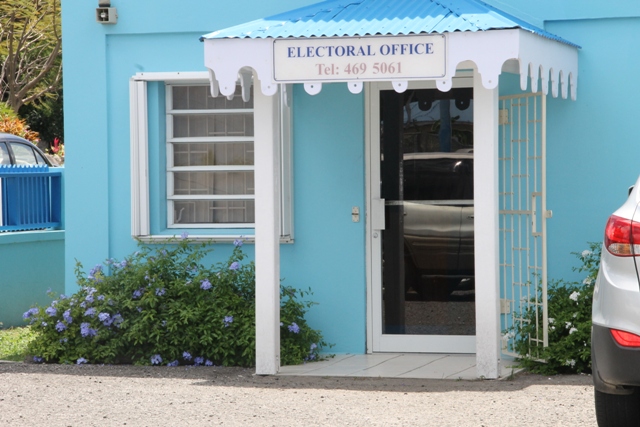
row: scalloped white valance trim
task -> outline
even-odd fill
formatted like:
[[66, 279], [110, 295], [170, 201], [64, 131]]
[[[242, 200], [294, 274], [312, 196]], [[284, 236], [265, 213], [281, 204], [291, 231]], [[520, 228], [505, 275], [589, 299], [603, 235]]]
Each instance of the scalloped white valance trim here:
[[[449, 91], [452, 86], [452, 79], [458, 66], [468, 61], [474, 62], [481, 77], [483, 86], [488, 89], [496, 89], [505, 64], [517, 61], [519, 68], [521, 90], [541, 91], [546, 95], [551, 87], [552, 97], [560, 95], [566, 99], [570, 90], [571, 99], [575, 100], [577, 95], [578, 61], [578, 48], [539, 36], [521, 29], [485, 31], [444, 33], [447, 48], [446, 59], [446, 75], [441, 78], [416, 77], [411, 80], [435, 80], [440, 91]], [[205, 50], [205, 65], [209, 70], [212, 95], [232, 97], [239, 79], [243, 89], [243, 98], [248, 100], [253, 73], [257, 75], [262, 93], [266, 95], [274, 95], [278, 89], [278, 83], [274, 79], [273, 45], [274, 39], [208, 39], [204, 40]], [[323, 81], [296, 81], [303, 85], [307, 93], [314, 95], [320, 93]], [[396, 92], [404, 92], [408, 85], [408, 80], [390, 80]], [[353, 93], [361, 92], [364, 80], [348, 81], [348, 89]]]

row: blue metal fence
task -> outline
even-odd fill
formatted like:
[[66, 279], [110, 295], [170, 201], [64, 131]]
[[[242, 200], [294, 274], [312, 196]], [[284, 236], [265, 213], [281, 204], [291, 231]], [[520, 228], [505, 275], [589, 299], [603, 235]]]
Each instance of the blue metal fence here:
[[33, 166], [15, 165], [0, 165], [0, 232], [32, 230], [61, 227], [62, 222], [62, 170], [44, 165]]

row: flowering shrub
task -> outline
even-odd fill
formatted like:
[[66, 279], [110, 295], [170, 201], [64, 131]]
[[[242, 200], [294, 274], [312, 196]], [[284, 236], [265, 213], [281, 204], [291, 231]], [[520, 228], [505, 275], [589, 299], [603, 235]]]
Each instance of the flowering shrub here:
[[[207, 252], [204, 245], [190, 244], [185, 232], [175, 245], [158, 247], [155, 251], [144, 245], [134, 254], [120, 261], [110, 260], [84, 274], [80, 263], [75, 267], [80, 290], [70, 297], [61, 294], [47, 307], [32, 307], [24, 315], [38, 335], [28, 348], [35, 362], [86, 363], [130, 363], [146, 365], [199, 365], [252, 366], [255, 361], [255, 270], [253, 262], [243, 262], [242, 242], [238, 239], [228, 261], [207, 268], [200, 263]], [[283, 285], [281, 305], [281, 359], [283, 364], [296, 364], [317, 359], [325, 343], [319, 331], [310, 328], [303, 317], [312, 303], [296, 299], [308, 294]]]
[[30, 130], [25, 120], [21, 119], [11, 111], [5, 110], [0, 110], [0, 132], [16, 135], [26, 139], [37, 144], [39, 136], [37, 132]]
[[545, 374], [566, 373], [591, 373], [591, 330], [593, 290], [599, 266], [601, 249], [601, 243], [589, 243], [590, 249], [575, 254], [583, 264], [573, 270], [585, 273], [587, 277], [581, 282], [572, 282], [556, 281], [549, 284], [548, 291], [548, 347], [538, 348], [528, 338], [535, 335], [536, 322], [542, 325], [542, 313], [533, 309], [526, 311], [523, 317], [528, 321], [514, 326], [508, 333], [515, 333], [515, 350], [519, 354], [522, 366], [534, 372]]
[[52, 145], [50, 148], [50, 152], [62, 158], [64, 158], [65, 154], [65, 150], [64, 145], [60, 140], [58, 137], [55, 137]]

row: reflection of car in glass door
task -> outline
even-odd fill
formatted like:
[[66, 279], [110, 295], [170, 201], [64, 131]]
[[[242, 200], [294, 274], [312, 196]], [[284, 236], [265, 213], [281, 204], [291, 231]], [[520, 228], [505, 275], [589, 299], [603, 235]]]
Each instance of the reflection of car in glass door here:
[[403, 156], [405, 273], [405, 289], [410, 292], [415, 291], [421, 299], [434, 300], [443, 300], [450, 299], [452, 295], [458, 297], [473, 296], [474, 260], [473, 191], [473, 157], [472, 150], [463, 150], [458, 152], [448, 153], [441, 152], [409, 153]]

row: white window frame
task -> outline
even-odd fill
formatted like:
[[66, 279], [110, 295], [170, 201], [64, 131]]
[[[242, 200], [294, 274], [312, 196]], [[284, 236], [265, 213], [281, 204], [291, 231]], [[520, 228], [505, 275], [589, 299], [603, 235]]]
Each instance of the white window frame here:
[[[165, 241], [185, 231], [189, 233], [189, 238], [198, 241], [207, 241], [226, 242], [241, 238], [249, 242], [253, 241], [256, 232], [253, 224], [188, 224], [171, 226], [167, 224], [159, 225], [165, 232], [161, 234], [151, 234], [149, 171], [149, 121], [147, 101], [147, 82], [163, 82], [166, 86], [175, 85], [190, 85], [209, 84], [208, 72], [159, 72], [157, 73], [138, 73], [130, 79], [130, 115], [131, 185], [131, 236], [146, 242]], [[291, 104], [290, 97], [285, 101], [286, 91], [281, 91], [279, 99], [280, 122], [281, 184], [281, 221], [280, 226], [281, 242], [288, 243], [293, 242], [293, 184], [291, 130]], [[167, 193], [158, 195], [166, 199], [163, 206], [170, 206]], [[168, 171], [168, 163], [158, 165], [166, 174]], [[169, 141], [153, 141], [152, 143], [169, 145]], [[234, 230], [238, 231], [244, 228], [247, 232], [228, 234]], [[167, 220], [170, 221], [172, 213], [167, 211]], [[162, 119], [168, 119], [166, 114]]]

